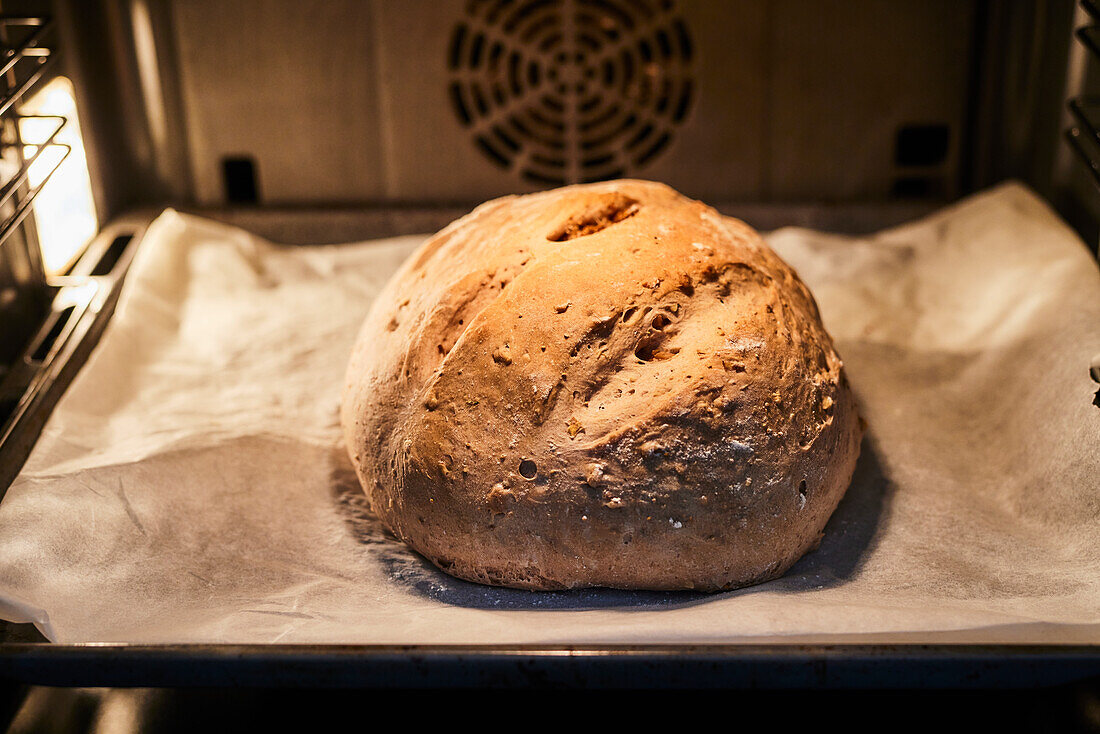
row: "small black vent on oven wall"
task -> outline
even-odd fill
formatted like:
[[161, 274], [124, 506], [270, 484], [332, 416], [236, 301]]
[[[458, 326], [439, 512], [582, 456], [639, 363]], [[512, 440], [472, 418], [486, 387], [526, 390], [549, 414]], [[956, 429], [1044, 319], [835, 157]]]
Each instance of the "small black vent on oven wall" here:
[[253, 204], [258, 202], [259, 195], [256, 179], [255, 162], [252, 158], [244, 156], [227, 157], [222, 160], [222, 167], [227, 201], [232, 204]]
[[550, 186], [620, 177], [644, 166], [668, 148], [675, 128], [689, 116], [696, 92], [691, 72], [694, 51], [689, 31], [670, 0], [470, 0], [465, 19], [454, 28], [446, 57], [451, 76], [449, 95], [457, 119], [470, 129], [473, 144], [494, 164], [516, 172], [529, 182]]
[[904, 125], [897, 130], [895, 142], [895, 163], [900, 166], [935, 166], [944, 163], [948, 154], [950, 134], [948, 124], [931, 124], [929, 125]]

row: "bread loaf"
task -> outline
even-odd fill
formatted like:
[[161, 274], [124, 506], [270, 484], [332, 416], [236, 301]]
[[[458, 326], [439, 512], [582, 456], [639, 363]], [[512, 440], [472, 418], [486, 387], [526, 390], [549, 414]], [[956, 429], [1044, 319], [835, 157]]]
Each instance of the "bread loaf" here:
[[471, 581], [530, 589], [586, 587], [723, 590], [778, 577], [818, 542], [854, 471], [862, 430], [852, 394], [808, 288], [750, 227], [657, 183], [623, 180], [492, 200], [430, 238], [400, 269], [371, 307], [348, 367], [342, 418], [349, 454], [376, 514], [395, 535], [446, 572]]

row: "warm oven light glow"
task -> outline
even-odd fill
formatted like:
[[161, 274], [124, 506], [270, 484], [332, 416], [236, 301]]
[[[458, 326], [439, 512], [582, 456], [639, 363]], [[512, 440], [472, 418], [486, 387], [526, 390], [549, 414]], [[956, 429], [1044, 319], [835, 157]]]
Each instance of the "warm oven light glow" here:
[[[92, 195], [90, 177], [78, 119], [73, 87], [69, 79], [57, 76], [19, 108], [20, 115], [60, 115], [68, 120], [53, 142], [69, 146], [71, 151], [33, 202], [33, 212], [43, 256], [43, 264], [48, 276], [64, 271], [97, 231], [98, 227]], [[29, 159], [37, 149], [37, 145], [45, 142], [57, 127], [56, 119], [24, 119], [20, 121], [20, 133], [24, 146], [24, 156]], [[28, 184], [32, 189], [41, 183], [65, 153], [64, 148], [52, 146], [45, 149], [28, 171]]]

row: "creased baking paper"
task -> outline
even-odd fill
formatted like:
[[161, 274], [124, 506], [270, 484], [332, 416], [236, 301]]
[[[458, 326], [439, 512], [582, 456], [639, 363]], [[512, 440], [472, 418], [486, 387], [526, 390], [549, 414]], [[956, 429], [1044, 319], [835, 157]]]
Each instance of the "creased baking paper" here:
[[50, 640], [66, 642], [667, 643], [790, 640], [1100, 641], [1100, 412], [1087, 365], [1100, 350], [1100, 273], [1081, 243], [1041, 200], [1020, 185], [1008, 184], [914, 223], [865, 239], [794, 229], [777, 230], [768, 239], [811, 286], [843, 358], [869, 428], [856, 478], [828, 527], [823, 545], [776, 582], [719, 595], [609, 591], [528, 592], [479, 586], [443, 575], [383, 532], [369, 512], [342, 448], [337, 415], [344, 368], [353, 338], [373, 296], [422, 237], [312, 248], [277, 247], [236, 229], [168, 211], [153, 224], [135, 261], [116, 314], [94, 355], [57, 407], [25, 468], [0, 505], [0, 617], [34, 622]]

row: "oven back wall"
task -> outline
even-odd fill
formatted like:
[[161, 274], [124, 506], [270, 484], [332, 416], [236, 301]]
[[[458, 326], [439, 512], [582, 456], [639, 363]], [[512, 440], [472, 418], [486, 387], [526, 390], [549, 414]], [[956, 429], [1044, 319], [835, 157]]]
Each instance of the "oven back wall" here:
[[236, 4], [209, 0], [165, 0], [151, 16], [171, 24], [172, 48], [161, 66], [174, 71], [183, 114], [193, 202], [208, 206], [254, 199], [265, 204], [317, 204], [374, 201], [468, 202], [565, 183], [624, 175], [663, 180], [690, 194], [712, 200], [875, 200], [897, 195], [951, 197], [957, 194], [975, 24], [975, 2], [883, 0], [731, 0], [719, 3], [696, 0], [410, 0], [396, 2], [268, 0]]

